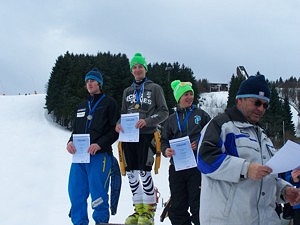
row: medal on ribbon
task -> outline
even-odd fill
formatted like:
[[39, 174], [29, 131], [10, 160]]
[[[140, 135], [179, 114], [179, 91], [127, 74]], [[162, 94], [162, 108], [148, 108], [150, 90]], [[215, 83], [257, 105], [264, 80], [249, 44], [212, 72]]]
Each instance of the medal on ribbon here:
[[138, 91], [134, 82], [133, 85], [133, 86], [135, 98], [135, 103], [134, 107], [135, 109], [139, 109], [141, 106], [141, 99], [143, 95], [144, 88], [145, 82], [143, 82], [139, 90]]

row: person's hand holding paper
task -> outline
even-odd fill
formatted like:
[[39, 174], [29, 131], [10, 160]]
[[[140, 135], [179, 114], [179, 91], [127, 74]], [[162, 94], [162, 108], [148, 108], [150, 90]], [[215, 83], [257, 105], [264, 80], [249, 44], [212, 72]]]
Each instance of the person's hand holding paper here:
[[270, 167], [273, 171], [272, 173], [281, 173], [292, 170], [296, 168], [300, 168], [300, 145], [292, 141], [288, 140], [284, 146], [265, 164]]

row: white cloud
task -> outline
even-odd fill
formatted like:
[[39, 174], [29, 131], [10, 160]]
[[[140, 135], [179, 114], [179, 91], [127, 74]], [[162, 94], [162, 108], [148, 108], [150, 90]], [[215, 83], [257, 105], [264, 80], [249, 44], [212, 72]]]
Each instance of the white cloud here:
[[[198, 0], [183, 1], [179, 0], [153, 1], [142, 0], [137, 2], [132, 0], [122, 1], [94, 0], [90, 1], [71, 0], [43, 2], [38, 0], [24, 1], [4, 1], [0, 3], [0, 17], [1, 23], [0, 46], [1, 50], [0, 57], [0, 92], [4, 90], [11, 93], [15, 93], [17, 89], [29, 91], [35, 88], [42, 91], [57, 57], [67, 51], [80, 54], [95, 54], [99, 52], [123, 53], [130, 57], [137, 51], [142, 52], [149, 63], [162, 62], [177, 62], [191, 68], [198, 79], [205, 78], [212, 82], [228, 82], [237, 65], [244, 65], [250, 74], [255, 74], [258, 70], [272, 80], [276, 80], [281, 76], [285, 79], [291, 76], [299, 76], [299, 62], [300, 48], [298, 38], [300, 34], [300, 16], [299, 12], [300, 4], [297, 0], [284, 1], [276, 0], [271, 2], [254, 0], [239, 1], [235, 0], [221, 1], [214, 0], [210, 1]], [[13, 87], [9, 85], [13, 79], [22, 81]], [[31, 76], [35, 83], [34, 85], [22, 77]]]

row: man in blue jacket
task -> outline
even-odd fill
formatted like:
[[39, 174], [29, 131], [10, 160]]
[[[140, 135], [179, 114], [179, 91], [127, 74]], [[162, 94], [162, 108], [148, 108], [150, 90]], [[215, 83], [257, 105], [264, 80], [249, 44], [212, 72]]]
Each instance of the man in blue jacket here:
[[90, 145], [87, 150], [90, 155], [90, 163], [72, 163], [69, 176], [69, 183], [68, 188], [71, 205], [70, 217], [74, 225], [88, 225], [89, 222], [87, 210], [87, 198], [91, 195], [93, 214], [93, 218], [97, 224], [109, 222], [109, 214], [108, 193], [110, 176], [113, 163], [112, 149], [111, 145], [117, 140], [118, 136], [114, 129], [119, 117], [119, 111], [115, 100], [102, 92], [103, 81], [102, 75], [96, 68], [87, 73], [85, 77], [86, 87], [89, 94], [88, 99], [81, 104], [77, 109], [74, 125], [74, 129], [67, 145], [68, 152], [72, 154], [76, 154], [76, 149], [73, 140], [73, 134], [89, 134], [90, 138]]
[[267, 161], [271, 158], [276, 151], [271, 141], [267, 136], [258, 122], [267, 110], [270, 99], [270, 91], [267, 83], [263, 75], [251, 76], [246, 80], [241, 83], [236, 98], [236, 106], [227, 110], [222, 114], [212, 119], [202, 131], [198, 154], [198, 167], [202, 173], [202, 181], [200, 203], [200, 224], [209, 225], [227, 225], [231, 224], [238, 225], [280, 225], [280, 220], [275, 210], [276, 203], [289, 202], [294, 205], [300, 202], [300, 195], [298, 190], [282, 179], [278, 178], [278, 174], [272, 174], [272, 169], [265, 165]]

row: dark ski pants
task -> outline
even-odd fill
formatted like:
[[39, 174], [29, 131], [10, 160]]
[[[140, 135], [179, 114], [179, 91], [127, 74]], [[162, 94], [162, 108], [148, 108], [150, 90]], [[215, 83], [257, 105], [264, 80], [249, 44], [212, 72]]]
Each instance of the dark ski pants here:
[[191, 221], [195, 225], [200, 225], [199, 218], [200, 194], [201, 174], [197, 168], [193, 168], [180, 171], [175, 171], [174, 165], [171, 165], [169, 169], [169, 183], [171, 194], [171, 206], [169, 210], [169, 217], [171, 221], [172, 225], [191, 225]]

